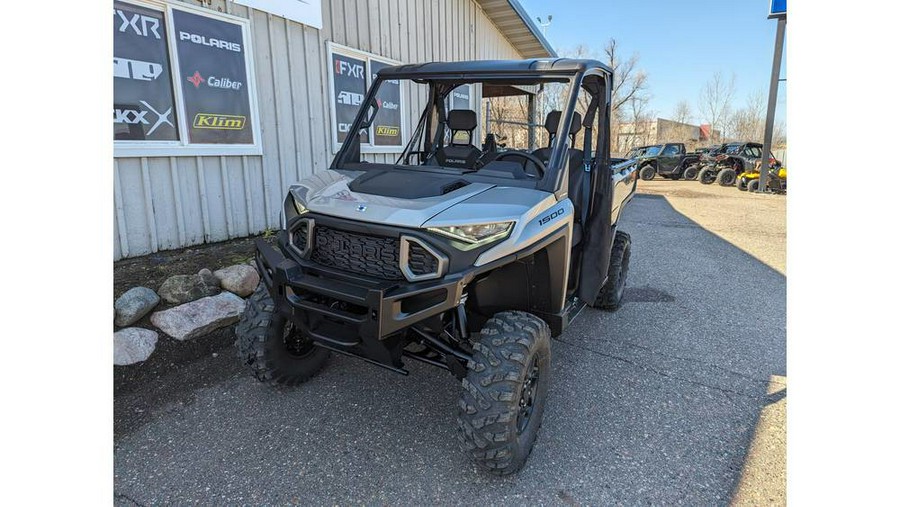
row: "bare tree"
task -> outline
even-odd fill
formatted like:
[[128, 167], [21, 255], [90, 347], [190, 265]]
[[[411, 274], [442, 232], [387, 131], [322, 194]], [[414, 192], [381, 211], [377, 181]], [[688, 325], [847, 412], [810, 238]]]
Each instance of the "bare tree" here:
[[693, 116], [692, 111], [690, 104], [687, 100], [682, 100], [677, 103], [673, 112], [672, 119], [674, 121], [685, 124], [689, 124]]
[[723, 129], [725, 121], [728, 118], [735, 89], [735, 78], [733, 74], [729, 80], [725, 80], [718, 71], [713, 76], [705, 85], [701, 91], [698, 102], [698, 108], [702, 117], [710, 124], [711, 132], [710, 131], [711, 140], [716, 141], [714, 137], [717, 131], [721, 133]]
[[738, 140], [762, 142], [765, 124], [765, 112], [766, 102], [764, 94], [759, 90], [747, 96], [745, 106], [729, 114], [728, 118], [725, 122], [724, 128], [729, 137]]

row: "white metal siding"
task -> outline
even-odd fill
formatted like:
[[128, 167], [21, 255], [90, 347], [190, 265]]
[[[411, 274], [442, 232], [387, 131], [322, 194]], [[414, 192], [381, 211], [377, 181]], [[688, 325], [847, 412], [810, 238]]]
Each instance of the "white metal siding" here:
[[[115, 259], [249, 235], [278, 226], [281, 202], [289, 185], [326, 168], [332, 159], [325, 41], [331, 41], [406, 63], [479, 59], [505, 59], [522, 57], [484, 13], [475, 0], [324, 0], [322, 31], [271, 14], [222, 0], [214, 0], [209, 8], [249, 19], [256, 75], [263, 156], [197, 156], [117, 158], [114, 165]], [[426, 97], [421, 89], [405, 95], [410, 129], [414, 127]], [[392, 161], [397, 154], [367, 154], [366, 159], [379, 162]], [[204, 7], [203, 1], [183, 2]]]

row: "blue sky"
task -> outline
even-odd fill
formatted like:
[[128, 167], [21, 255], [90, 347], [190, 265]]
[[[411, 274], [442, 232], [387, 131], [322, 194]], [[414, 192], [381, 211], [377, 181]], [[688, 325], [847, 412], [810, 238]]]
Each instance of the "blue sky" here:
[[[546, 29], [546, 37], [559, 53], [583, 43], [601, 55], [607, 39], [616, 38], [625, 59], [635, 51], [640, 55], [639, 67], [647, 72], [651, 97], [650, 108], [662, 117], [670, 117], [678, 101], [684, 99], [690, 102], [695, 116], [699, 116], [696, 105], [700, 89], [717, 70], [727, 77], [735, 75], [736, 90], [733, 107], [743, 107], [748, 94], [758, 90], [767, 95], [773, 55], [776, 21], [767, 19], [769, 0], [641, 0], [621, 1], [599, 0], [558, 0], [554, 2], [535, 0], [518, 0], [532, 18], [553, 16], [552, 24]], [[785, 107], [785, 90], [783, 84], [779, 91], [778, 118], [783, 120]], [[786, 57], [782, 67], [782, 78], [786, 77]], [[701, 122], [702, 118], [694, 117], [695, 122]]]

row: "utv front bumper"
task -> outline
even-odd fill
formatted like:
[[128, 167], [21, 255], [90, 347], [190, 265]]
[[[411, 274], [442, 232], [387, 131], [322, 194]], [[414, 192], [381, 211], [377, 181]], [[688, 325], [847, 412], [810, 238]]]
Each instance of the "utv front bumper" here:
[[438, 280], [414, 282], [379, 281], [330, 270], [309, 261], [286, 256], [281, 252], [288, 239], [283, 231], [279, 235], [279, 249], [260, 239], [256, 241], [257, 252], [255, 262], [261, 278], [275, 302], [277, 312], [283, 315], [308, 335], [316, 345], [359, 357], [402, 373], [400, 358], [403, 347], [397, 338], [398, 332], [459, 305], [463, 289], [469, 277], [464, 275], [448, 275]]

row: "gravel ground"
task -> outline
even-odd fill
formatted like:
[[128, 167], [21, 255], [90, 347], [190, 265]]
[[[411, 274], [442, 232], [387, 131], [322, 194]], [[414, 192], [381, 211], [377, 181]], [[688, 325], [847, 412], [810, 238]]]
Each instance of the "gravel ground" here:
[[[411, 374], [406, 378], [350, 358], [334, 357], [320, 375], [297, 389], [273, 389], [259, 384], [239, 368], [230, 349], [160, 372], [138, 385], [116, 385], [115, 494], [116, 504], [438, 504], [672, 504], [783, 503], [784, 451], [777, 438], [784, 422], [770, 415], [771, 408], [786, 404], [784, 229], [784, 197], [748, 196], [732, 188], [706, 187], [694, 182], [645, 182], [622, 219], [622, 228], [632, 234], [633, 248], [625, 305], [614, 314], [587, 309], [552, 345], [553, 376], [543, 426], [526, 468], [515, 477], [499, 479], [477, 472], [457, 448], [454, 421], [459, 386], [448, 373], [418, 363], [408, 364]], [[756, 239], [753, 230], [767, 231], [771, 241]], [[766, 310], [742, 312], [747, 305]]]

